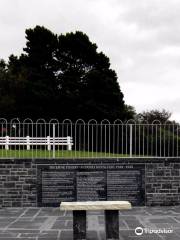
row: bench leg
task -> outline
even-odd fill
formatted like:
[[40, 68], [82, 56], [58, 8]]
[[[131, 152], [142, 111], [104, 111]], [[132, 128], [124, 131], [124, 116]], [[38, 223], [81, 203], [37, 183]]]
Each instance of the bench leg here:
[[86, 211], [82, 210], [78, 210], [80, 211], [73, 211], [73, 239], [76, 240], [85, 240], [86, 238]]
[[119, 238], [119, 214], [118, 210], [105, 210], [105, 221], [106, 235], [106, 239], [109, 240], [109, 239], [114, 240], [118, 240]]

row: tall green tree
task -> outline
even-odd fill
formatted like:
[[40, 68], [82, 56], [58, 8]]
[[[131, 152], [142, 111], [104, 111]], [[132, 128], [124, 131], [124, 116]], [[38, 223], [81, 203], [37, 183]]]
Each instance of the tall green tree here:
[[26, 30], [26, 45], [23, 52], [19, 58], [11, 54], [6, 68], [6, 75], [8, 75], [11, 101], [7, 102], [13, 102], [11, 113], [21, 118], [30, 117], [34, 119], [41, 118], [56, 118], [60, 119], [69, 118], [73, 120], [80, 118], [87, 120], [93, 118], [100, 120], [106, 118], [112, 120], [119, 118], [123, 120], [130, 117], [124, 102], [122, 93], [119, 86], [116, 73], [110, 66], [110, 60], [105, 54], [97, 51], [97, 45], [91, 42], [86, 34], [79, 32], [56, 35], [44, 27], [36, 26], [35, 28]]
[[30, 117], [37, 118], [43, 117], [45, 118], [52, 117], [52, 118], [56, 116], [55, 108], [57, 95], [58, 95], [57, 89], [57, 85], [55, 73], [56, 68], [55, 51], [57, 51], [57, 36], [47, 29], [43, 27], [37, 26], [33, 29], [26, 29], [26, 37], [27, 41], [24, 50], [25, 53], [21, 55], [20, 60], [22, 69], [25, 75], [25, 80], [26, 82], [24, 86], [23, 97], [24, 101], [22, 103], [21, 99], [18, 99], [18, 104], [21, 105], [21, 109], [23, 113], [23, 115], [27, 114], [27, 110], [30, 114]]
[[59, 36], [58, 41], [58, 47], [57, 56], [59, 71], [57, 75], [59, 83], [60, 97], [59, 103], [64, 116], [73, 119], [81, 118], [88, 119], [94, 118], [100, 120], [107, 118], [111, 120], [118, 118], [125, 118], [125, 110], [123, 96], [118, 83], [116, 73], [110, 67], [109, 58], [102, 53], [97, 51], [97, 45], [91, 42], [86, 34], [77, 31], [77, 32]]

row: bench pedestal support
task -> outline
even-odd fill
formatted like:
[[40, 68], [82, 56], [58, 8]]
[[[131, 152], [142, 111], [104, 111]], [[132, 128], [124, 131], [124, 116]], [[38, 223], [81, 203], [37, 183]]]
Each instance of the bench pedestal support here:
[[115, 240], [119, 240], [119, 214], [118, 210], [105, 210], [105, 222], [106, 234], [106, 238], [107, 240], [111, 239]]
[[86, 211], [84, 210], [80, 210], [76, 211], [73, 211], [73, 239], [76, 240], [85, 240], [86, 238]]

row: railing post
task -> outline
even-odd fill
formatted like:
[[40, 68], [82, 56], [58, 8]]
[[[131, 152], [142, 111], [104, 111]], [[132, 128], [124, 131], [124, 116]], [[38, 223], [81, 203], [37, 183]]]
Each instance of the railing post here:
[[6, 150], [9, 150], [9, 136], [6, 136], [6, 140], [5, 147]]
[[130, 157], [132, 157], [132, 124], [130, 124]]
[[49, 152], [51, 149], [50, 140], [50, 136], [47, 136], [47, 148]]
[[27, 148], [27, 150], [30, 150], [30, 137], [28, 136], [26, 136]]
[[55, 124], [53, 124], [53, 158], [55, 158]]
[[67, 150], [70, 151], [72, 150], [71, 141], [71, 137], [69, 136], [67, 136]]

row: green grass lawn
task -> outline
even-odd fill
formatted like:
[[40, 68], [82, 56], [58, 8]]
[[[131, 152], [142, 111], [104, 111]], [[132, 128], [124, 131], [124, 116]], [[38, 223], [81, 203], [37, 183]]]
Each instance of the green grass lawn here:
[[[11, 150], [0, 149], [0, 158], [53, 158], [53, 153], [52, 149], [51, 151], [37, 149], [29, 150], [17, 150], [19, 149], [13, 150], [9, 149]], [[130, 155], [115, 154], [111, 153], [97, 152], [77, 151], [57, 150], [55, 152], [55, 158], [85, 158], [92, 157], [96, 158], [109, 157], [127, 157]]]

